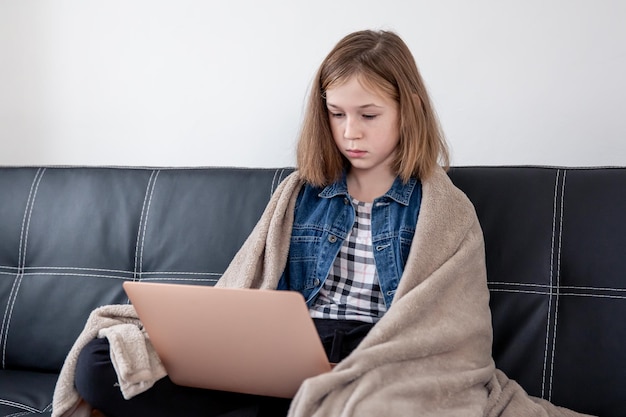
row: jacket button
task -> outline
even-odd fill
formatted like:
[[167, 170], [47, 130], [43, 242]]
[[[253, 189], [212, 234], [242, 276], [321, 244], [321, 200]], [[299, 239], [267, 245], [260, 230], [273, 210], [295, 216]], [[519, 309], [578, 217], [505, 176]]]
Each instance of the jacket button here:
[[331, 243], [335, 243], [337, 241], [337, 237], [333, 235], [329, 235], [328, 240]]
[[316, 287], [320, 285], [320, 280], [319, 278], [315, 278], [314, 282], [314, 286], [316, 286]]
[[349, 205], [349, 201], [348, 198], [344, 197], [344, 203], [345, 205]]

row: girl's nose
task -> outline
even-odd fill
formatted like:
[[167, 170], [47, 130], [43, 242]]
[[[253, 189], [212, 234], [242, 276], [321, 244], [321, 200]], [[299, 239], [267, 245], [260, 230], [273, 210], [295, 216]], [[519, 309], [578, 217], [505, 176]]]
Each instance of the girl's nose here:
[[344, 132], [344, 138], [349, 140], [358, 139], [360, 138], [362, 134], [358, 121], [351, 117], [347, 117], [346, 120]]

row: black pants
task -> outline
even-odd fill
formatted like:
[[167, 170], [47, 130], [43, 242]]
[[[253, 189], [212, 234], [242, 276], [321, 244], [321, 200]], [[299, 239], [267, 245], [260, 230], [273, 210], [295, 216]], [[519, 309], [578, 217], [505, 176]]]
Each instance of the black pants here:
[[[227, 392], [207, 390], [176, 385], [167, 377], [157, 381], [152, 388], [128, 400], [123, 398], [117, 382], [117, 377], [110, 358], [109, 344], [107, 339], [95, 339], [85, 346], [79, 356], [76, 369], [75, 383], [78, 393], [93, 407], [100, 410], [108, 417], [134, 417], [138, 416], [165, 417], [179, 416], [184, 417], [277, 417], [286, 415], [291, 401], [286, 399]], [[373, 325], [354, 321], [321, 320], [315, 319], [317, 329], [327, 354], [331, 362], [338, 362], [349, 354], [360, 342]]]

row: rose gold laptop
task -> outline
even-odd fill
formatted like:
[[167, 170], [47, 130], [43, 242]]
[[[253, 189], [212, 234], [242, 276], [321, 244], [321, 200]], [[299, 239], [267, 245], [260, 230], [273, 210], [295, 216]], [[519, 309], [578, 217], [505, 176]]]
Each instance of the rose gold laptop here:
[[292, 398], [304, 379], [330, 371], [330, 365], [303, 297], [298, 292], [225, 288], [188, 285], [137, 282], [124, 282], [123, 286], [143, 325], [171, 380], [178, 385], [278, 397]]

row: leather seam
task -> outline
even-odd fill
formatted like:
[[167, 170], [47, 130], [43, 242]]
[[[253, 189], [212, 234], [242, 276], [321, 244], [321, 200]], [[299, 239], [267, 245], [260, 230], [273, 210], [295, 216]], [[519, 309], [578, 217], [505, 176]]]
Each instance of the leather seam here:
[[554, 188], [552, 226], [551, 248], [548, 293], [548, 304], [546, 326], [546, 330], [543, 365], [541, 389], [541, 398], [545, 398], [545, 392], [547, 373], [547, 365], [549, 346], [550, 327], [552, 316], [551, 318], [553, 289], [554, 263], [554, 253], [556, 230], [556, 221], [558, 190], [559, 179], [560, 173], [560, 169], [557, 168]]
[[26, 261], [26, 248], [34, 204], [41, 180], [46, 170], [44, 167], [37, 170], [31, 186], [23, 218], [22, 223], [18, 256], [18, 267], [17, 274], [8, 297], [4, 315], [0, 332], [0, 341], [2, 341], [2, 369], [6, 369], [6, 350], [10, 325], [15, 304], [24, 274], [24, 270]]
[[140, 280], [143, 272], [143, 257], [145, 245], [145, 239], [147, 228], [149, 214], [153, 196], [157, 181], [160, 171], [157, 171], [151, 186], [150, 195], [146, 209], [143, 227], [141, 242], [140, 259], [139, 264], [139, 268]]
[[548, 401], [552, 401], [553, 382], [556, 351], [558, 320], [560, 293], [560, 282], [561, 260], [563, 232], [564, 210], [564, 199], [566, 182], [567, 170], [563, 171], [561, 188], [559, 230], [559, 235], [557, 259], [556, 288], [555, 310], [554, 317], [554, 321], [552, 341], [552, 350], [550, 372], [550, 376]]
[[140, 279], [138, 272], [138, 268], [141, 237], [142, 227], [144, 221], [144, 217], [146, 205], [148, 200], [153, 179], [156, 171], [153, 170], [148, 180], [145, 191], [144, 196], [139, 222], [136, 241], [134, 262], [133, 281]]

